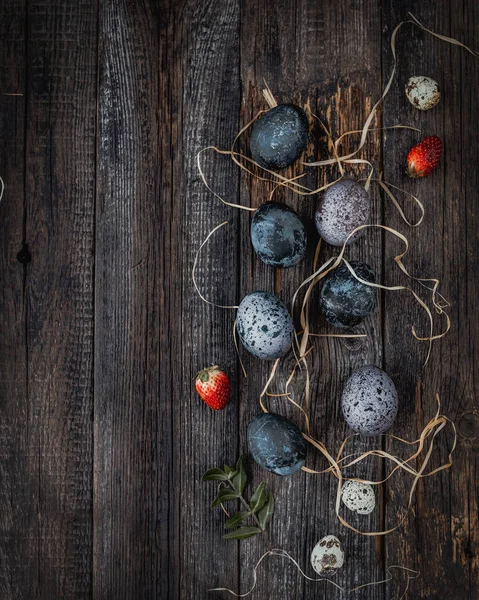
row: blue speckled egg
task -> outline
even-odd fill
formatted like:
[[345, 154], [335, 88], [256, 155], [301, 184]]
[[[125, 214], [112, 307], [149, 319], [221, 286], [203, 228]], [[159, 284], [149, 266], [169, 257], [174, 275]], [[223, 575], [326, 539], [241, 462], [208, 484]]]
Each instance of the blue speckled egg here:
[[390, 428], [396, 417], [398, 409], [398, 395], [394, 383], [388, 375], [376, 366], [371, 365], [359, 368], [353, 371], [344, 388], [341, 401], [343, 416], [350, 427], [358, 433], [368, 436], [381, 434]]
[[258, 358], [268, 360], [274, 360], [285, 355], [291, 349], [294, 326], [293, 319], [282, 301], [270, 293], [262, 291], [256, 291], [244, 297], [239, 306], [236, 317], [236, 322], [238, 334], [242, 343], [248, 351]]
[[271, 170], [285, 168], [295, 162], [306, 148], [308, 140], [308, 122], [305, 112], [297, 106], [290, 104], [281, 104], [266, 112], [261, 118], [254, 123], [250, 138], [250, 149], [252, 157], [260, 166]]
[[[369, 193], [365, 191], [364, 187], [355, 181], [348, 179], [344, 179], [329, 187], [324, 193], [320, 204], [317, 210], [315, 218], [316, 227], [320, 236], [328, 243], [334, 246], [342, 246], [351, 232], [359, 226], [367, 224], [370, 220], [371, 204]], [[366, 230], [362, 229], [348, 240], [348, 245], [362, 235]]]
[[258, 256], [264, 263], [277, 267], [290, 267], [296, 265], [303, 257], [306, 251], [307, 243], [307, 236], [303, 223], [295, 211], [286, 205], [278, 202], [266, 202], [259, 207], [254, 214], [251, 225], [251, 238], [252, 244]]
[[306, 443], [299, 428], [296, 424], [282, 416], [270, 413], [265, 413], [258, 416], [249, 424], [247, 433], [249, 449], [254, 459], [262, 468], [282, 476], [291, 475], [297, 471], [304, 465], [306, 456]]
[[[339, 328], [353, 327], [357, 325], [375, 309], [377, 298], [376, 288], [368, 286], [358, 281], [351, 273], [346, 264], [342, 263], [326, 276], [321, 290], [320, 305], [327, 321], [332, 325]], [[349, 261], [357, 276], [366, 281], [374, 283], [375, 277], [371, 267], [359, 261]]]

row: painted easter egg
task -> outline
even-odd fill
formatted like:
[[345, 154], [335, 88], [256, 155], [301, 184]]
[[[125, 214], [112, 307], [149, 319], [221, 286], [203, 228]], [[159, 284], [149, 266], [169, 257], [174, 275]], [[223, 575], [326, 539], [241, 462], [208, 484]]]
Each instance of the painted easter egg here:
[[390, 428], [396, 417], [398, 409], [398, 395], [393, 382], [387, 374], [376, 366], [371, 365], [361, 367], [353, 371], [344, 388], [341, 401], [343, 416], [350, 427], [358, 433], [369, 436], [381, 434]]
[[[377, 293], [376, 288], [365, 285], [356, 279], [349, 270], [345, 263], [341, 264], [326, 276], [321, 290], [320, 305], [327, 321], [332, 325], [339, 328], [353, 327], [357, 325], [374, 310], [377, 300]], [[359, 261], [349, 261], [357, 276], [366, 281], [374, 283], [375, 277], [371, 267]]]
[[307, 243], [307, 236], [303, 223], [295, 211], [286, 205], [278, 202], [266, 202], [259, 207], [254, 214], [251, 225], [251, 238], [252, 244], [258, 256], [264, 263], [277, 267], [290, 267], [296, 265], [303, 257], [306, 251]]
[[286, 168], [296, 161], [306, 148], [308, 140], [308, 122], [306, 114], [300, 107], [290, 104], [280, 104], [266, 112], [261, 118], [254, 123], [250, 138], [250, 149], [252, 158], [261, 166], [270, 170]]
[[[369, 193], [365, 191], [364, 187], [353, 180], [347, 179], [338, 182], [330, 187], [325, 191], [315, 216], [316, 227], [320, 236], [328, 243], [334, 246], [342, 246], [351, 232], [359, 226], [367, 224], [370, 220], [371, 204]], [[363, 229], [347, 240], [349, 244], [363, 234]]]
[[263, 413], [251, 421], [248, 427], [247, 437], [249, 449], [255, 461], [263, 468], [278, 475], [286, 476], [291, 475], [297, 471], [304, 465], [306, 456], [306, 443], [299, 428], [296, 424], [282, 416], [270, 413]]
[[420, 110], [429, 110], [439, 103], [441, 96], [440, 90], [437, 82], [429, 77], [421, 76], [413, 76], [408, 81], [405, 88], [406, 95], [411, 104], [416, 108]]
[[261, 291], [256, 291], [244, 297], [238, 308], [236, 318], [237, 329], [240, 340], [247, 350], [258, 358], [266, 360], [274, 360], [285, 355], [291, 349], [294, 327], [293, 320], [284, 303], [277, 297], [267, 292]]
[[338, 538], [333, 535], [327, 535], [320, 540], [315, 546], [311, 555], [311, 565], [317, 574], [323, 576], [330, 576], [335, 574], [344, 564], [344, 552]]
[[375, 494], [373, 488], [370, 484], [349, 480], [344, 485], [342, 489], [341, 496], [344, 505], [350, 510], [358, 514], [365, 515], [369, 514], [374, 510], [376, 503]]

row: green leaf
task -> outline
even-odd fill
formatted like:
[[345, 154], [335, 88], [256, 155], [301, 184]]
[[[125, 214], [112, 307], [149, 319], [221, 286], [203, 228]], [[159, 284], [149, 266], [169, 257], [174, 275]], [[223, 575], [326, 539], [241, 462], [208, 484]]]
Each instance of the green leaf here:
[[250, 504], [252, 512], [255, 513], [259, 511], [263, 507], [267, 500], [268, 495], [265, 489], [265, 482], [262, 482], [257, 488], [252, 496]]
[[248, 512], [236, 512], [227, 520], [224, 526], [225, 529], [232, 529], [241, 525], [243, 521], [249, 514]]
[[241, 527], [238, 529], [223, 536], [224, 539], [237, 539], [235, 540], [245, 539], [253, 536], [263, 531], [259, 527], [247, 526], [245, 527]]
[[224, 465], [224, 471], [228, 477], [228, 479], [232, 479], [237, 473], [237, 470], [232, 468], [227, 465]]
[[271, 519], [272, 515], [274, 511], [274, 498], [271, 492], [268, 494], [268, 498], [262, 509], [258, 512], [258, 518], [262, 528], [264, 530], [266, 526]]
[[219, 491], [217, 496], [213, 502], [211, 506], [214, 507], [219, 505], [227, 501], [235, 499], [239, 497], [238, 493], [228, 488], [223, 488], [219, 490]]
[[238, 493], [242, 494], [244, 490], [247, 480], [247, 476], [244, 467], [242, 457], [240, 457], [237, 462], [236, 467], [236, 474], [232, 480], [232, 484], [234, 488]]
[[218, 468], [212, 468], [207, 471], [202, 477], [202, 481], [211, 481], [209, 480], [223, 481], [228, 480], [228, 477], [224, 471]]

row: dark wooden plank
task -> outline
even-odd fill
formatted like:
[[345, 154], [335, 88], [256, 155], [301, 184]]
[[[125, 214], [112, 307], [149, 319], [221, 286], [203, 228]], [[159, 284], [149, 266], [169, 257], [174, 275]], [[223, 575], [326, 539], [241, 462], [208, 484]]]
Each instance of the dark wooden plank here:
[[[6, 598], [87, 598], [91, 591], [92, 400], [93, 306], [93, 231], [96, 65], [96, 3], [83, 2], [74, 6], [64, 2], [29, 2], [26, 15], [24, 3], [11, 4], [9, 13], [2, 11], [5, 42], [10, 44], [10, 53], [2, 56], [2, 68], [10, 73], [2, 83], [2, 91], [25, 92], [16, 109], [11, 97], [3, 132], [8, 140], [5, 157], [9, 191], [3, 202], [5, 230], [2, 276], [6, 278], [5, 344], [2, 354], [4, 392], [2, 403], [5, 411], [4, 434], [8, 434], [6, 474], [11, 473], [16, 484], [6, 478], [7, 512], [6, 547], [2, 547], [2, 556], [10, 568], [4, 581]], [[14, 261], [23, 243], [28, 244], [33, 261], [24, 267]], [[29, 42], [24, 45], [24, 24]], [[20, 141], [25, 133], [26, 146]]]
[[[222, 539], [225, 517], [221, 510], [209, 507], [217, 491], [214, 483], [200, 484], [201, 475], [210, 467], [234, 463], [237, 458], [239, 397], [236, 391], [239, 369], [232, 336], [235, 311], [208, 306], [198, 297], [191, 283], [191, 270], [196, 250], [212, 227], [227, 219], [230, 224], [218, 232], [202, 253], [197, 272], [199, 285], [208, 297], [220, 304], [235, 304], [238, 299], [238, 274], [242, 251], [238, 244], [237, 231], [240, 216], [236, 210], [223, 206], [204, 186], [197, 172], [196, 154], [202, 147], [213, 144], [223, 148], [229, 148], [238, 129], [240, 104], [239, 55], [240, 3], [236, 0], [226, 0], [220, 3], [210, 0], [202, 3], [187, 1], [174, 15], [173, 51], [182, 52], [179, 79], [173, 79], [175, 95], [182, 103], [176, 126], [181, 133], [178, 139], [177, 155], [183, 157], [182, 166], [176, 162], [171, 219], [175, 226], [171, 253], [176, 262], [173, 276], [182, 280], [181, 291], [176, 292], [176, 307], [172, 306], [170, 319], [172, 335], [176, 340], [171, 361], [181, 363], [181, 384], [176, 390], [179, 407], [175, 410], [173, 443], [176, 480], [174, 497], [178, 514], [173, 548], [180, 566], [175, 574], [175, 587], [169, 590], [171, 598], [206, 597], [208, 589], [223, 584], [225, 573], [232, 578], [234, 586], [238, 585], [238, 543]], [[229, 407], [217, 414], [207, 408], [195, 393], [193, 381], [196, 372], [205, 366], [220, 363], [232, 377], [232, 395]], [[238, 199], [239, 174], [229, 159], [209, 154], [204, 157], [205, 175], [218, 192], [234, 202]]]
[[[477, 363], [475, 359], [478, 322], [474, 306], [478, 282], [477, 270], [474, 265], [477, 258], [477, 229], [472, 222], [477, 209], [477, 172], [469, 167], [478, 161], [477, 136], [479, 125], [474, 107], [479, 74], [477, 60], [458, 48], [446, 44], [408, 25], [401, 31], [398, 43], [399, 64], [398, 77], [386, 101], [384, 113], [385, 122], [407, 123], [421, 127], [421, 134], [393, 132], [385, 136], [384, 157], [385, 177], [421, 197], [426, 207], [426, 216], [421, 227], [413, 232], [400, 223], [394, 209], [387, 209], [386, 222], [407, 234], [412, 246], [407, 264], [414, 274], [436, 276], [442, 280], [442, 291], [451, 302], [452, 329], [446, 338], [435, 343], [430, 363], [422, 370], [426, 347], [412, 340], [409, 330], [410, 323], [425, 331], [428, 323], [421, 310], [401, 294], [390, 294], [385, 297], [385, 367], [396, 382], [400, 393], [401, 406], [394, 432], [408, 438], [415, 437], [435, 411], [434, 395], [437, 391], [441, 396], [444, 412], [457, 423], [460, 435], [452, 469], [420, 483], [414, 501], [415, 516], [411, 515], [399, 532], [389, 536], [387, 547], [388, 561], [419, 568], [422, 577], [412, 584], [411, 596], [433, 598], [478, 598], [477, 577], [478, 568], [477, 549], [479, 531], [477, 525], [477, 464], [473, 456], [477, 449]], [[429, 28], [461, 40], [474, 48], [478, 47], [477, 8], [474, 3], [424, 2], [413, 13]], [[431, 176], [421, 181], [409, 181], [403, 173], [403, 166], [409, 147], [423, 136], [437, 133], [443, 140], [445, 148], [441, 164]], [[407, 79], [413, 75], [427, 75], [437, 80], [443, 91], [440, 105], [425, 113], [417, 111], [408, 103], [403, 90]], [[388, 486], [387, 525], [394, 525], [406, 500], [410, 480], [400, 477]], [[391, 56], [387, 46], [392, 27], [406, 16], [402, 2], [385, 2], [384, 77], [391, 67]], [[385, 277], [390, 283], [405, 282], [392, 265], [392, 256], [398, 245], [387, 238], [385, 246]], [[436, 466], [447, 459], [452, 437], [440, 435], [432, 462]]]
[[28, 413], [27, 392], [27, 377], [26, 324], [24, 285], [28, 267], [20, 264], [16, 258], [25, 241], [24, 146], [25, 96], [8, 96], [2, 94], [23, 93], [25, 86], [25, 1], [1, 4], [0, 13], [0, 108], [0, 128], [2, 135], [0, 146], [0, 175], [5, 183], [5, 191], [0, 206], [1, 231], [0, 236], [0, 291], [1, 334], [0, 339], [0, 568], [0, 597], [7, 599], [33, 597], [37, 575], [37, 556], [31, 550], [31, 541], [38, 524], [32, 500], [37, 490], [37, 478], [31, 478], [36, 462], [29, 452], [28, 427], [25, 420]]
[[168, 362], [160, 368], [160, 361], [165, 360], [165, 333], [160, 337], [160, 325], [165, 332], [165, 318], [161, 311], [165, 290], [159, 279], [164, 273], [164, 261], [168, 261], [167, 237], [160, 221], [162, 197], [158, 198], [159, 174], [159, 135], [168, 135], [168, 128], [158, 120], [159, 34], [159, 13], [153, 3], [114, 2], [100, 4], [99, 38], [100, 42], [98, 164], [96, 223], [95, 319], [95, 410], [94, 581], [93, 598], [168, 598], [168, 576], [165, 566], [167, 562], [168, 510], [169, 417], [170, 396], [166, 397], [172, 376]]
[[[379, 4], [362, 2], [351, 11], [345, 3], [272, 2], [245, 2], [242, 14], [242, 80], [246, 122], [260, 109], [266, 107], [261, 95], [263, 78], [269, 83], [279, 102], [295, 102], [312, 110], [330, 125], [335, 136], [362, 125], [373, 103], [380, 93], [380, 66], [381, 50]], [[278, 478], [251, 466], [255, 482], [265, 479], [275, 492], [277, 500], [276, 514], [268, 533], [241, 545], [242, 592], [251, 584], [252, 568], [263, 552], [275, 546], [287, 549], [313, 575], [309, 562], [312, 549], [323, 535], [336, 534], [342, 540], [348, 556], [347, 565], [334, 581], [346, 588], [382, 578], [381, 547], [376, 550], [374, 540], [358, 536], [338, 524], [334, 512], [336, 485], [329, 476], [315, 476], [302, 473], [290, 478]], [[313, 434], [335, 452], [348, 432], [338, 408], [342, 388], [353, 367], [372, 363], [381, 364], [381, 326], [379, 309], [362, 327], [369, 337], [353, 350], [351, 345], [336, 339], [315, 341], [315, 351], [311, 358], [312, 387], [311, 410]], [[256, 259], [250, 245], [249, 220], [242, 218], [241, 245], [246, 250], [241, 266], [241, 296], [255, 289], [274, 291], [288, 303], [294, 291], [312, 271], [313, 248], [317, 240], [313, 227], [311, 251], [303, 262], [295, 268], [276, 272]], [[257, 597], [274, 597], [290, 596], [310, 598], [325, 594], [329, 597], [340, 597], [340, 592], [325, 584], [306, 583], [292, 565], [285, 565], [281, 560], [272, 558], [263, 564], [258, 574]], [[243, 353], [249, 378], [241, 383], [241, 447], [246, 451], [246, 429], [249, 422], [260, 410], [257, 400], [271, 367]], [[347, 256], [367, 261], [380, 275], [381, 269], [380, 236], [372, 234], [350, 248]], [[318, 200], [317, 196], [299, 198], [290, 193], [279, 192], [276, 197], [292, 206], [311, 223]], [[266, 199], [270, 188], [249, 178], [243, 178], [242, 203], [257, 206]], [[269, 401], [270, 410], [289, 416], [302, 426], [303, 422], [300, 413], [282, 399]], [[319, 313], [317, 292], [312, 297], [311, 322], [313, 332], [332, 332]], [[308, 185], [324, 183], [336, 177], [334, 168], [308, 174]], [[380, 524], [380, 510], [370, 518], [350, 518], [354, 525], [375, 530]], [[275, 390], [280, 393], [294, 362], [292, 357], [283, 361]], [[380, 140], [376, 135], [364, 153], [377, 163], [379, 159]], [[313, 131], [317, 137], [308, 154], [314, 156], [313, 145], [324, 155], [326, 148], [323, 132], [316, 127]], [[363, 597], [384, 598], [385, 590], [381, 586], [365, 591]], [[377, 193], [373, 193], [373, 220], [380, 221], [381, 209]], [[309, 465], [318, 467], [323, 463], [310, 451]], [[321, 263], [333, 254], [333, 249], [325, 247], [321, 253]], [[297, 385], [296, 392], [301, 399], [301, 386]], [[344, 150], [356, 146], [354, 139]], [[374, 467], [364, 471], [372, 477]]]

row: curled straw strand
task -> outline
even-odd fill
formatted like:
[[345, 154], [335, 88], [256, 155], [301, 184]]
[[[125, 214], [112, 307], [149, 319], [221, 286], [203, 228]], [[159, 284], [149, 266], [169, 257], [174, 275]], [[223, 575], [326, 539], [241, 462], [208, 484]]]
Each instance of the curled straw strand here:
[[201, 292], [197, 284], [196, 277], [196, 270], [197, 264], [201, 250], [206, 244], [212, 235], [219, 229], [229, 223], [225, 221], [215, 227], [209, 232], [207, 236], [198, 249], [196, 253], [192, 269], [192, 280], [196, 291], [202, 300], [206, 303], [210, 305], [214, 306], [218, 308], [231, 309], [236, 309], [239, 307], [236, 305], [221, 305], [213, 302], [205, 298]]
[[0, 203], [2, 200], [3, 196], [5, 187], [3, 179], [0, 176]]
[[404, 571], [407, 575], [407, 582], [405, 590], [401, 596], [400, 600], [404, 598], [409, 588], [410, 580], [417, 578], [420, 572], [400, 565], [392, 565], [386, 568], [388, 575], [384, 580], [369, 582], [355, 587], [349, 590], [342, 587], [333, 581], [327, 578], [313, 578], [307, 575], [302, 569], [297, 561], [284, 549], [273, 548], [262, 555], [257, 562], [253, 569], [253, 583], [251, 588], [246, 592], [242, 594], [237, 593], [228, 588], [213, 588], [208, 591], [224, 591], [238, 598], [243, 598], [248, 596], [255, 590], [257, 583], [257, 571], [264, 559], [269, 556], [279, 557], [287, 560], [293, 563], [304, 579], [316, 583], [324, 581], [346, 594], [351, 594], [364, 588], [384, 584], [389, 582], [393, 579], [392, 570], [396, 569]]

